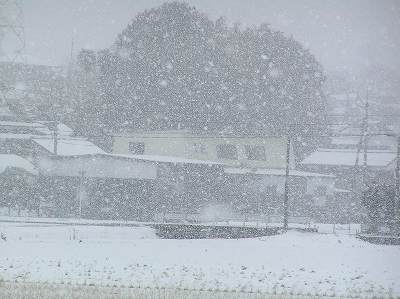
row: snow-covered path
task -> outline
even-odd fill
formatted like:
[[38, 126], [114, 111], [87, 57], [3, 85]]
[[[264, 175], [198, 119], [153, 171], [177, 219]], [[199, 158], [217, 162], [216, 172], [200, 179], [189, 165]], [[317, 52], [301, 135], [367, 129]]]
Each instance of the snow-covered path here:
[[400, 296], [400, 247], [375, 245], [358, 240], [351, 236], [342, 235], [289, 232], [283, 235], [253, 239], [225, 240], [220, 239], [206, 240], [171, 240], [157, 239], [152, 230], [144, 227], [94, 227], [88, 226], [72, 227], [60, 225], [29, 225], [1, 223], [0, 230], [6, 234], [7, 241], [0, 241], [0, 278], [7, 280], [34, 281], [104, 285], [201, 289], [232, 289], [248, 291], [259, 290], [270, 293], [280, 293], [358, 296]]

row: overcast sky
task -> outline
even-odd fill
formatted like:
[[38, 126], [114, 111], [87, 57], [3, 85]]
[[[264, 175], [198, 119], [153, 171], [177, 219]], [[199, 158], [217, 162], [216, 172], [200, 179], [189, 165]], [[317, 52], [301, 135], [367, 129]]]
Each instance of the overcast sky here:
[[[213, 19], [224, 15], [230, 23], [240, 22], [247, 26], [267, 22], [274, 29], [282, 31], [298, 40], [313, 52], [327, 70], [348, 68], [356, 71], [371, 64], [384, 64], [400, 69], [400, 1], [392, 0], [197, 0], [188, 1]], [[124, 28], [137, 13], [145, 9], [160, 5], [164, 1], [158, 0], [20, 0], [23, 4], [26, 44], [26, 53], [31, 62], [45, 64], [58, 65], [67, 63], [70, 53], [73, 36], [75, 53], [81, 48], [99, 49], [110, 46], [119, 32]]]

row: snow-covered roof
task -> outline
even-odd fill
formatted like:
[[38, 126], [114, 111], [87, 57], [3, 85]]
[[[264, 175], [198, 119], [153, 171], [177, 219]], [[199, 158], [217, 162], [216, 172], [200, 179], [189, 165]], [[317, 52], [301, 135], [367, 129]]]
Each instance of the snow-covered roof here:
[[[26, 129], [28, 128], [32, 130], [30, 133], [18, 133], [12, 132], [0, 133], [0, 138], [5, 139], [29, 139], [45, 135], [52, 136], [54, 132], [46, 125], [50, 122], [32, 122], [10, 121], [0, 121], [0, 126], [5, 127], [22, 128]], [[73, 130], [64, 124], [60, 122], [57, 126], [57, 133], [59, 137], [65, 137], [73, 135]]]
[[33, 138], [38, 137], [40, 137], [40, 135], [31, 134], [13, 133], [0, 133], [0, 139], [24, 139], [24, 140]]
[[37, 172], [33, 164], [31, 163], [27, 160], [17, 155], [13, 154], [0, 154], [0, 173], [4, 173], [7, 169], [11, 168], [15, 168], [22, 169], [32, 174], [37, 174]]
[[343, 145], [356, 145], [359, 143], [360, 137], [356, 136], [344, 136], [340, 137], [333, 137], [331, 138], [331, 142], [332, 144]]
[[101, 154], [67, 155], [69, 156], [42, 156], [38, 158], [37, 163], [40, 173], [46, 176], [65, 176], [78, 177], [82, 175], [86, 177], [107, 178], [140, 179], [155, 179], [157, 175], [157, 167], [155, 163], [144, 161], [142, 161], [132, 158], [121, 157], [110, 154]]
[[[357, 154], [357, 150], [353, 149], [327, 149], [323, 148], [318, 150], [311, 154], [302, 161], [301, 164], [306, 165], [319, 165], [342, 166], [354, 166], [356, 162]], [[379, 150], [372, 151], [367, 151], [367, 165], [375, 167], [385, 167], [391, 163], [396, 157], [396, 153], [391, 151]], [[359, 165], [363, 165], [363, 153], [362, 150], [359, 154]]]
[[[68, 138], [66, 139], [58, 139], [57, 144], [57, 155], [64, 156], [75, 156], [91, 154], [107, 154], [103, 150], [98, 147], [91, 142], [85, 139], [81, 138]], [[51, 138], [36, 138], [32, 140], [53, 154], [54, 144], [54, 140]]]
[[[73, 156], [89, 154], [105, 154], [105, 152], [91, 142], [84, 138], [72, 137], [74, 131], [63, 123], [59, 123], [57, 127], [57, 133], [58, 137], [57, 146], [57, 154], [61, 156]], [[0, 139], [20, 139], [29, 140], [31, 139], [49, 152], [53, 153], [54, 147], [54, 141], [52, 137], [52, 132], [47, 125], [50, 122], [30, 122], [8, 121], [0, 121], [0, 126], [9, 127], [32, 128], [35, 132], [26, 134], [22, 133], [0, 133]]]
[[25, 122], [13, 121], [0, 121], [0, 126], [8, 126], [25, 127], [31, 127], [36, 128], [41, 127], [45, 127], [45, 125], [40, 123]]
[[[58, 136], [72, 136], [74, 132], [73, 131], [71, 128], [66, 125], [62, 123], [58, 123], [57, 126], [57, 132]], [[53, 131], [49, 129], [49, 127], [45, 125], [43, 125], [43, 127], [37, 130], [40, 131], [42, 133], [50, 135], [53, 134]]]
[[[368, 142], [369, 150], [373, 150], [373, 147], [378, 148], [381, 150], [386, 149], [386, 150], [395, 149], [396, 147], [396, 140], [391, 136], [369, 136], [368, 138]], [[360, 137], [356, 136], [342, 136], [338, 137], [332, 137], [331, 140], [331, 144], [334, 145], [341, 146], [345, 146], [349, 147], [350, 146], [354, 147], [359, 144], [360, 140]]]
[[168, 156], [156, 155], [113, 155], [116, 156], [131, 158], [134, 158], [140, 160], [157, 162], [164, 163], [173, 163], [192, 164], [196, 164], [215, 165], [223, 165], [223, 163], [221, 163], [213, 161], [201, 160], [184, 158]]
[[[139, 137], [141, 138], [150, 136], [167, 137], [191, 137], [214, 138], [246, 138], [241, 134], [236, 133], [228, 131], [210, 131], [196, 130], [180, 129], [175, 130], [142, 130], [123, 132], [112, 133], [111, 135], [117, 137], [125, 137], [132, 138]], [[260, 138], [267, 139], [286, 139], [286, 137], [277, 135], [248, 135], [247, 138]]]
[[[255, 174], [259, 175], [278, 176], [285, 176], [286, 174], [286, 170], [284, 169], [261, 169], [239, 168], [225, 168], [225, 173], [232, 174]], [[304, 177], [335, 177], [332, 175], [330, 175], [315, 173], [296, 170], [291, 169], [289, 172], [290, 177], [291, 176]]]
[[57, 127], [58, 133], [58, 134], [67, 136], [71, 136], [74, 132], [73, 129], [72, 129], [66, 125], [62, 123], [59, 123]]
[[351, 193], [351, 191], [349, 190], [337, 188], [335, 188], [334, 191], [336, 193]]

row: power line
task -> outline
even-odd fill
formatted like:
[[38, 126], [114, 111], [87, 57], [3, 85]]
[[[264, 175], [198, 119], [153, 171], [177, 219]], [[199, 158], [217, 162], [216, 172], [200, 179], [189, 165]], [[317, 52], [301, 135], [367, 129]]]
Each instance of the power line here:
[[[400, 114], [370, 114], [370, 116], [375, 117], [400, 117]], [[346, 118], [354, 116], [354, 115], [335, 114], [326, 114], [327, 117], [348, 117]]]
[[[217, 139], [242, 139], [265, 138], [283, 138], [288, 136], [284, 134], [278, 135], [219, 135], [221, 136], [209, 135], [187, 136], [140, 136], [141, 133], [134, 133], [138, 135], [133, 136], [125, 135], [109, 135], [111, 134], [103, 135], [94, 135], [76, 136], [72, 137], [59, 135], [58, 138], [59, 141], [63, 140], [74, 141], [83, 141], [83, 139], [94, 138], [121, 137], [125, 137], [131, 139], [137, 138], [144, 139], [179, 139], [183, 138], [192, 139], [204, 138]], [[326, 134], [304, 135], [298, 134], [298, 137], [321, 137], [325, 138], [336, 137], [363, 137], [366, 135], [360, 134]], [[368, 133], [368, 136], [379, 136], [396, 137], [399, 135], [392, 133], [387, 133], [384, 132], [380, 133]], [[37, 135], [27, 134], [33, 139], [49, 139], [54, 136], [51, 134]], [[0, 133], [0, 139], [8, 139], [7, 137], [8, 136], [2, 137]], [[19, 139], [17, 137], [13, 138], [11, 135], [9, 139]], [[25, 135], [23, 134], [16, 134], [19, 135]]]

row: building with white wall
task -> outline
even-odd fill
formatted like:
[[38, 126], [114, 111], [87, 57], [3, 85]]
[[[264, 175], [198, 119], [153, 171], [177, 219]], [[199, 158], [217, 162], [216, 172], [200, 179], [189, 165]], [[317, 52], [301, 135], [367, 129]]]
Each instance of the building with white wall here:
[[[230, 167], [269, 168], [273, 168], [278, 169], [286, 167], [286, 157], [287, 139], [283, 137], [253, 136], [244, 136], [213, 133], [198, 133], [182, 130], [174, 131], [148, 131], [119, 134], [112, 136], [113, 141], [112, 152], [114, 154], [132, 155], [161, 156], [175, 157], [207, 161], [218, 162]], [[290, 161], [292, 167], [294, 167], [294, 157], [291, 150]]]

